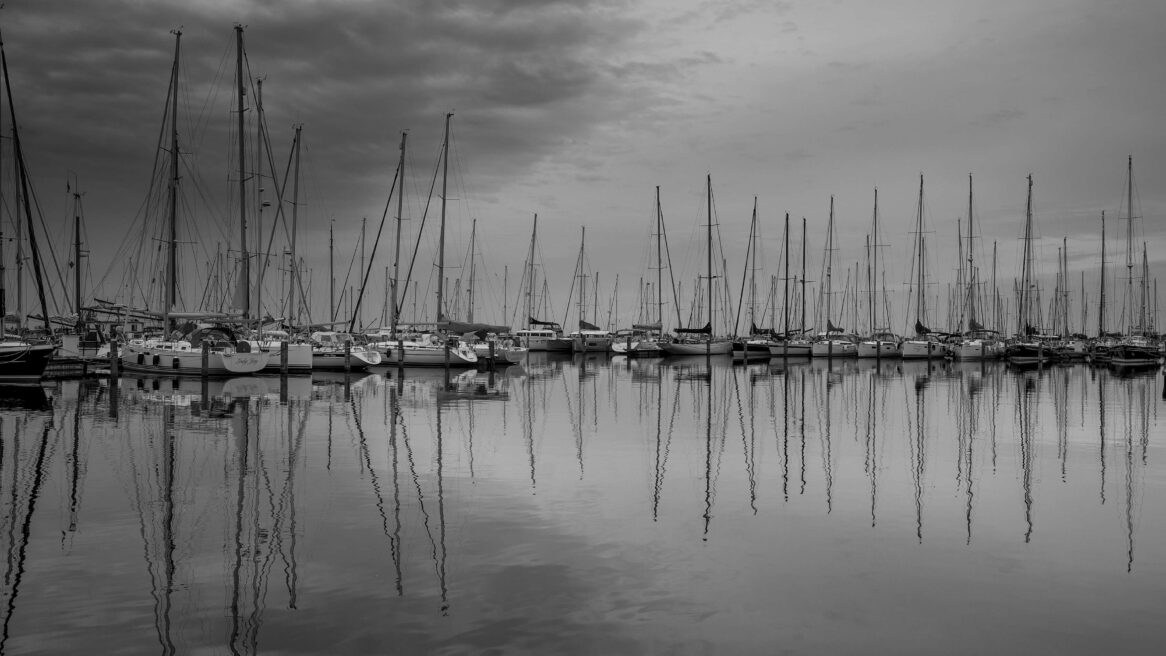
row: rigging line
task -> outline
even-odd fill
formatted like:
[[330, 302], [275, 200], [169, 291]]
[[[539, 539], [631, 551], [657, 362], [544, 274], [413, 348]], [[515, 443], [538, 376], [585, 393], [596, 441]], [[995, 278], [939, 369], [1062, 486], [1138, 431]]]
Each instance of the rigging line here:
[[396, 190], [398, 181], [402, 172], [399, 165], [394, 175], [390, 190], [380, 222], [369, 259], [368, 264], [363, 276], [356, 301], [349, 324], [348, 331], [353, 332], [355, 325], [356, 319], [359, 315], [361, 304], [368, 279], [373, 267], [373, 262], [385, 223], [386, 218], [389, 212], [394, 190]]
[[[440, 154], [435, 162], [433, 175], [422, 215], [420, 225], [418, 226], [414, 250], [407, 271], [404, 288], [407, 289], [412, 279], [412, 274], [423, 233], [423, 229], [427, 218], [440, 168], [442, 157]], [[448, 150], [443, 140], [442, 148], [447, 154]], [[438, 314], [442, 313], [442, 308], [438, 308]]]

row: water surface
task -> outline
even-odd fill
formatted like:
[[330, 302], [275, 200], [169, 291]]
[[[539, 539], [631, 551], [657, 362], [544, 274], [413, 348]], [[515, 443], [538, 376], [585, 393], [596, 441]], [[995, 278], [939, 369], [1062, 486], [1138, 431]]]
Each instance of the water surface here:
[[1000, 365], [852, 362], [738, 365], [704, 359], [640, 361], [591, 355], [566, 359], [533, 354], [526, 366], [497, 373], [426, 371], [286, 379], [73, 381], [18, 395], [6, 391], [0, 409], [0, 548], [4, 549], [1, 654], [27, 654], [710, 653], [1147, 653], [1161, 648], [1161, 600], [1166, 597], [1166, 480], [1161, 373], [1122, 377], [1083, 365], [1017, 372]]

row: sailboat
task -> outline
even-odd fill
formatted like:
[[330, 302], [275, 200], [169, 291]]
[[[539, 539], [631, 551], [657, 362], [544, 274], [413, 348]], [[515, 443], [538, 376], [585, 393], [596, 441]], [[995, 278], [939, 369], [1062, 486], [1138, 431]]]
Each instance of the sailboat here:
[[[1148, 264], [1144, 247], [1142, 275], [1136, 292], [1134, 285], [1134, 267], [1133, 222], [1135, 218], [1132, 207], [1133, 203], [1133, 177], [1132, 156], [1128, 158], [1127, 187], [1127, 242], [1126, 246], [1127, 286], [1123, 313], [1126, 318], [1126, 326], [1122, 338], [1109, 349], [1109, 365], [1116, 369], [1145, 369], [1158, 367], [1161, 352], [1151, 340], [1150, 329], [1150, 314], [1147, 309], [1149, 297], [1148, 280]], [[1135, 304], [1139, 306], [1135, 315]]]
[[712, 195], [710, 174], [706, 178], [707, 215], [708, 219], [706, 240], [707, 266], [708, 322], [702, 328], [675, 328], [678, 337], [661, 345], [667, 355], [677, 356], [690, 355], [718, 355], [731, 354], [732, 344], [730, 340], [713, 337], [713, 320], [715, 316], [715, 296], [713, 290], [712, 244]]
[[832, 323], [832, 293], [831, 282], [834, 247], [833, 243], [834, 233], [834, 199], [831, 195], [824, 260], [825, 280], [821, 295], [825, 303], [825, 317], [826, 329], [818, 334], [817, 338], [812, 342], [811, 351], [813, 357], [823, 357], [827, 358], [842, 357], [853, 357], [857, 355], [857, 347], [855, 343], [844, 336], [845, 331]]
[[614, 338], [611, 347], [612, 352], [630, 357], [657, 357], [665, 355], [661, 342], [663, 327], [663, 291], [662, 280], [664, 245], [664, 228], [660, 198], [660, 187], [656, 186], [655, 206], [656, 212], [656, 269], [657, 273], [656, 296], [656, 322], [647, 324], [633, 324], [632, 330], [621, 340], [619, 334]]
[[770, 353], [772, 357], [788, 358], [793, 357], [808, 357], [812, 355], [812, 342], [802, 337], [792, 338], [792, 334], [802, 335], [804, 331], [805, 317], [804, 297], [805, 286], [806, 221], [803, 216], [801, 278], [802, 294], [802, 309], [799, 321], [801, 325], [797, 331], [790, 330], [789, 245], [789, 215], [787, 211], [785, 218], [785, 225], [783, 241], [784, 282], [783, 313], [783, 331], [780, 339], [770, 345]]
[[[584, 272], [585, 250], [585, 227], [582, 227], [580, 247], [574, 277], [579, 283], [578, 322], [578, 329], [569, 333], [565, 337], [570, 339], [573, 353], [605, 353], [610, 350], [614, 335], [609, 331], [601, 328], [585, 319], [587, 306], [586, 281], [587, 277]], [[598, 286], [597, 281], [593, 288], [593, 293], [598, 294]]]
[[988, 329], [978, 321], [979, 314], [978, 269], [975, 264], [974, 251], [974, 230], [973, 183], [971, 174], [969, 174], [968, 219], [966, 277], [966, 287], [964, 294], [962, 337], [948, 347], [953, 359], [961, 361], [972, 361], [996, 359], [1003, 354], [1004, 346], [997, 336], [996, 331]]
[[48, 364], [57, 350], [52, 341], [53, 335], [44, 290], [39, 252], [36, 244], [27, 173], [17, 125], [6, 56], [0, 38], [0, 56], [9, 112], [13, 124], [12, 135], [18, 178], [21, 189], [17, 196], [17, 204], [24, 212], [27, 223], [38, 292], [46, 334], [46, 341], [29, 340], [25, 335], [8, 334], [3, 330], [8, 313], [6, 301], [2, 246], [3, 240], [0, 233], [0, 383], [36, 383], [40, 381]]
[[[881, 324], [879, 314], [880, 298], [876, 298], [876, 292], [880, 278], [878, 263], [879, 234], [878, 213], [878, 195], [876, 187], [874, 194], [874, 204], [870, 254], [871, 268], [868, 277], [868, 298], [871, 335], [857, 344], [857, 356], [861, 358], [877, 358], [898, 357], [900, 352], [900, 339]], [[880, 296], [885, 297], [885, 285]]]
[[[396, 337], [378, 344], [384, 351], [386, 362], [403, 366], [445, 366], [456, 367], [477, 366], [478, 358], [472, 347], [456, 337], [440, 332], [423, 333], [407, 339], [398, 333], [396, 320], [399, 313], [394, 309], [394, 322], [392, 330]], [[441, 216], [439, 238], [437, 274], [437, 326], [447, 322], [444, 312], [444, 270], [445, 224], [448, 172], [448, 157], [450, 124], [453, 113], [446, 113], [445, 118], [442, 151], [442, 164], [443, 168], [441, 202]]]
[[1035, 278], [1033, 270], [1032, 227], [1032, 175], [1027, 177], [1028, 187], [1025, 224], [1023, 242], [1022, 274], [1019, 289], [1017, 334], [1006, 347], [1005, 354], [1010, 364], [1017, 366], [1040, 366], [1048, 362], [1053, 356], [1053, 352], [1040, 337], [1040, 330], [1033, 322], [1039, 325], [1039, 306], [1037, 298]]
[[531, 351], [547, 351], [568, 352], [572, 349], [570, 340], [564, 337], [561, 325], [556, 322], [535, 319], [535, 300], [537, 288], [535, 262], [536, 252], [538, 216], [534, 214], [531, 238], [523, 279], [524, 294], [526, 301], [526, 328], [515, 331], [514, 335], [520, 345]]
[[[756, 286], [755, 282], [756, 260], [756, 234], [757, 212], [757, 199], [755, 196], [745, 265], [749, 273], [750, 305], [750, 336], [735, 338], [732, 342], [732, 353], [734, 361], [765, 360], [770, 359], [770, 338], [772, 331], [764, 331], [756, 326]], [[743, 275], [742, 284], [742, 292], [738, 307], [738, 317], [743, 302], [745, 279]]]
[[943, 345], [926, 325], [927, 317], [927, 284], [925, 250], [926, 242], [923, 221], [923, 177], [921, 173], [920, 181], [914, 251], [914, 258], [912, 282], [912, 294], [915, 311], [914, 336], [900, 343], [900, 354], [903, 359], [931, 359], [944, 357]]
[[[119, 353], [122, 369], [135, 372], [228, 375], [256, 373], [268, 364], [268, 353], [255, 350], [224, 322], [229, 317], [204, 313], [180, 313], [174, 311], [177, 294], [177, 217], [180, 155], [177, 123], [179, 80], [178, 80], [181, 32], [176, 33], [168, 111], [169, 119], [166, 127], [170, 128], [170, 167], [165, 296], [161, 315], [162, 335], [132, 338]], [[172, 324], [179, 319], [218, 319], [217, 323], [199, 325], [188, 321], [186, 334], [179, 337]]]
[[[314, 347], [312, 343], [292, 339], [289, 333], [273, 325], [265, 326], [260, 300], [267, 257], [258, 258], [259, 253], [268, 249], [257, 248], [256, 257], [261, 262], [253, 291], [249, 276], [241, 276], [236, 296], [242, 301], [244, 323], [249, 325], [252, 292], [254, 292], [256, 321], [254, 330], [245, 330], [242, 337], [253, 350], [268, 354], [268, 362], [262, 371], [266, 373], [306, 373], [311, 371], [316, 361], [313, 354]], [[242, 242], [241, 262], [247, 262], [249, 257], [246, 243], [247, 209], [246, 187], [249, 180], [254, 180], [258, 186], [255, 194], [258, 210], [255, 215], [258, 228], [262, 229], [262, 210], [272, 204], [263, 198], [265, 177], [263, 171], [264, 153], [270, 158], [270, 148], [262, 99], [262, 79], [257, 81], [258, 87], [255, 104], [257, 129], [260, 145], [256, 158], [257, 172], [250, 176], [245, 167], [244, 110], [245, 84], [249, 77], [244, 75], [243, 25], [236, 25], [237, 116], [238, 172], [240, 199], [239, 214]], [[293, 152], [296, 164], [296, 177], [293, 181], [293, 215], [290, 244], [292, 283], [290, 298], [294, 301], [302, 291], [299, 287], [298, 267], [295, 261], [296, 209], [298, 205], [298, 181], [302, 126], [296, 125]], [[282, 188], [273, 174], [269, 181], [275, 189], [277, 221], [272, 224], [272, 237], [284, 207]], [[249, 273], [249, 266], [243, 269]]]

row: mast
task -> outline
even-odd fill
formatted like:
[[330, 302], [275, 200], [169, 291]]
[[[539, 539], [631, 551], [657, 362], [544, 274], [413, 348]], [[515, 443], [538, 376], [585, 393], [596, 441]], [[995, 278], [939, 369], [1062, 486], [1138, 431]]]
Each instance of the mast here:
[[400, 157], [398, 166], [400, 182], [398, 193], [398, 200], [396, 224], [395, 250], [393, 264], [392, 289], [392, 300], [390, 320], [391, 332], [391, 337], [396, 340], [399, 317], [398, 289], [399, 263], [403, 214], [403, 199], [405, 190], [404, 179], [404, 169], [407, 132], [402, 131], [400, 149]]
[[1031, 248], [1032, 230], [1032, 178], [1031, 174], [1027, 177], [1028, 185], [1028, 191], [1026, 205], [1026, 219], [1025, 224], [1020, 297], [1020, 306], [1018, 314], [1018, 334], [1026, 336], [1030, 321], [1031, 301], [1031, 276], [1032, 252]]
[[[714, 330], [712, 322], [714, 316], [715, 300], [713, 296], [712, 251], [712, 215], [711, 182], [711, 174], [706, 174], [706, 186], [707, 214], [708, 218], [706, 243], [707, 249], [707, 272], [708, 278], [707, 283], [709, 310], [709, 323], [710, 331]], [[708, 334], [709, 343], [711, 342], [712, 332]]]
[[537, 213], [535, 213], [533, 220], [532, 233], [527, 262], [527, 271], [526, 276], [527, 280], [526, 291], [526, 310], [527, 316], [526, 325], [529, 330], [532, 326], [530, 320], [533, 316], [533, 292], [535, 283], [534, 274], [534, 261], [537, 227]]
[[1127, 189], [1127, 263], [1127, 285], [1126, 302], [1127, 324], [1126, 335], [1131, 334], [1133, 325], [1133, 299], [1132, 272], [1134, 264], [1133, 259], [1133, 226], [1132, 197], [1132, 155], [1128, 157]]
[[[743, 272], [742, 285], [737, 312], [733, 327], [735, 334], [739, 323], [740, 314], [743, 307], [743, 296], [747, 278], [748, 280], [750, 295], [750, 310], [749, 317], [751, 325], [750, 333], [755, 325], [755, 298], [756, 294], [755, 279], [755, 247], [756, 241], [755, 232], [757, 213], [757, 197], [755, 196], [745, 263], [746, 272]], [[753, 266], [750, 262], [751, 256], [753, 260]]]
[[264, 191], [263, 182], [263, 158], [261, 153], [265, 152], [263, 123], [265, 122], [262, 105], [262, 77], [257, 80], [256, 106], [257, 122], [256, 165], [255, 177], [257, 185], [257, 199], [256, 224], [257, 246], [256, 251], [257, 267], [255, 293], [255, 302], [256, 326], [261, 332], [263, 319], [262, 304], [262, 293], [263, 281], [269, 250], [265, 249], [262, 243], [262, 235], [263, 229], [262, 218], [263, 206], [270, 206], [270, 202], [263, 200]]
[[1142, 274], [1140, 300], [1140, 313], [1139, 317], [1140, 325], [1140, 334], [1146, 335], [1149, 328], [1148, 314], [1149, 288], [1149, 275], [1148, 266], [1147, 247], [1145, 242], [1143, 242], [1143, 251]]
[[803, 217], [802, 245], [801, 272], [801, 295], [800, 322], [799, 332], [805, 331], [806, 309], [806, 298], [805, 289], [806, 281], [805, 277], [806, 255], [806, 218]]
[[356, 300], [356, 306], [353, 312], [359, 316], [350, 317], [350, 333], [352, 323], [363, 327], [363, 306], [361, 303], [363, 296], [364, 286], [367, 281], [368, 271], [365, 266], [366, 252], [366, 237], [367, 217], [362, 217], [360, 236], [360, 270], [363, 274], [364, 279], [361, 284], [360, 293]]
[[[877, 303], [874, 298], [874, 292], [877, 285], [878, 270], [878, 191], [876, 186], [874, 194], [873, 226], [871, 239], [872, 245], [872, 251], [871, 256], [873, 267], [872, 273], [868, 274], [868, 295], [870, 310], [871, 330], [872, 334], [879, 330]], [[870, 280], [871, 274], [875, 277], [875, 281]]]
[[[4, 333], [7, 327], [6, 318], [8, 314], [7, 307], [6, 284], [6, 269], [4, 255], [4, 248], [3, 221], [0, 219], [0, 336]], [[3, 160], [2, 153], [2, 140], [0, 140], [0, 207], [3, 206], [2, 164]], [[0, 125], [2, 125], [2, 119], [3, 113], [0, 109]], [[0, 48], [2, 48], [2, 40], [0, 40]], [[2, 134], [2, 127], [0, 127], [0, 134]]]
[[971, 327], [976, 320], [976, 293], [975, 289], [976, 279], [976, 272], [974, 263], [973, 200], [973, 175], [969, 173], [968, 217], [967, 250], [967, 298], [968, 316], [967, 327]]
[[82, 311], [81, 282], [81, 259], [82, 255], [81, 242], [80, 215], [75, 213], [74, 223], [74, 305], [77, 316], [77, 323], [80, 324]]
[[296, 124], [295, 129], [294, 146], [295, 154], [292, 207], [292, 221], [290, 242], [291, 260], [291, 291], [290, 316], [295, 325], [299, 325], [299, 296], [302, 292], [296, 251], [297, 241], [298, 213], [298, 194], [300, 171], [300, 155], [302, 124]]
[[920, 178], [919, 195], [917, 215], [916, 246], [917, 261], [916, 266], [916, 326], [921, 325], [926, 316], [926, 277], [924, 269], [925, 260], [923, 250], [924, 246], [923, 219], [923, 176], [921, 173]]
[[335, 322], [336, 309], [335, 294], [334, 255], [334, 220], [331, 220], [329, 226], [329, 322]]
[[176, 301], [177, 257], [177, 204], [179, 179], [179, 149], [177, 120], [178, 98], [177, 100], [181, 30], [175, 30], [175, 49], [172, 68], [171, 91], [171, 169], [169, 195], [166, 296], [163, 311], [163, 338], [170, 331], [170, 314]]
[[789, 337], [789, 230], [789, 213], [786, 211], [783, 241], [784, 277], [783, 308], [783, 339], [788, 341]]
[[469, 274], [467, 294], [467, 321], [473, 323], [474, 295], [475, 261], [476, 219], [473, 219], [472, 225], [469, 256], [470, 260]]
[[1100, 295], [1098, 321], [1098, 338], [1105, 337], [1106, 301], [1106, 247], [1105, 224], [1105, 210], [1101, 211], [1101, 260], [1100, 283]]
[[663, 229], [662, 220], [662, 214], [660, 206], [660, 189], [658, 184], [656, 190], [657, 228], [657, 286], [656, 291], [658, 312], [657, 313], [658, 335], [663, 335], [663, 329], [662, 316], [663, 308], [662, 281], [662, 272], [663, 266], [662, 257], [662, 233]]
[[437, 300], [437, 321], [440, 322], [443, 318], [444, 268], [447, 183], [448, 175], [448, 164], [449, 132], [450, 120], [453, 114], [451, 112], [446, 114], [445, 119], [444, 137], [442, 158], [443, 162], [442, 190], [440, 220], [438, 265], [438, 276], [436, 300]]
[[242, 315], [245, 322], [250, 319], [250, 266], [247, 240], [246, 217], [246, 190], [244, 127], [244, 99], [246, 92], [245, 82], [243, 76], [243, 26], [237, 23], [234, 28], [236, 32], [236, 44], [237, 60], [236, 65], [237, 97], [237, 130], [238, 152], [240, 232], [241, 266], [240, 283], [242, 290]]
[[832, 321], [832, 267], [834, 212], [834, 198], [831, 194], [830, 201], [826, 253], [826, 269], [824, 290], [826, 310], [827, 328], [827, 332]]

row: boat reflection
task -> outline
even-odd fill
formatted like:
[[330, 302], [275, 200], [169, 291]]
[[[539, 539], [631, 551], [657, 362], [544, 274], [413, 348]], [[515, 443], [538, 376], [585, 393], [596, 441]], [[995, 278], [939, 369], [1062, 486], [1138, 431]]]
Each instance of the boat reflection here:
[[[550, 358], [536, 351], [524, 366], [497, 372], [411, 368], [374, 374], [216, 380], [123, 377], [115, 381], [73, 381], [42, 389], [37, 397], [0, 406], [0, 548], [6, 553], [0, 600], [5, 615], [0, 650], [23, 651], [69, 618], [85, 616], [84, 590], [101, 585], [129, 619], [104, 634], [96, 652], [142, 651], [132, 626], [150, 629], [150, 644], [167, 654], [214, 649], [238, 654], [280, 650], [302, 616], [286, 611], [343, 606], [346, 613], [386, 616], [393, 630], [430, 626], [427, 617], [468, 617], [518, 570], [540, 584], [550, 570], [594, 548], [610, 564], [610, 547], [649, 544], [654, 553], [683, 553], [684, 563], [729, 555], [755, 566], [817, 549], [875, 550], [875, 558], [895, 558], [905, 545], [929, 558], [943, 559], [953, 544], [1017, 561], [1062, 558], [1068, 549], [1089, 555], [1088, 567], [1153, 571], [1166, 555], [1151, 501], [1165, 481], [1155, 438], [1164, 428], [1158, 378], [1078, 365], [1017, 370], [1000, 363], [774, 361], [735, 366], [727, 359]], [[52, 598], [64, 620], [44, 614], [44, 598]], [[406, 650], [424, 652], [429, 644], [418, 638]]]
[[20, 410], [41, 411], [50, 410], [52, 406], [50, 399], [43, 387], [39, 385], [0, 385], [0, 410]]

